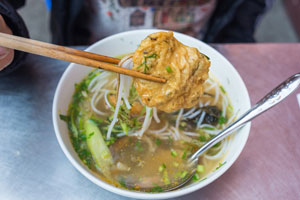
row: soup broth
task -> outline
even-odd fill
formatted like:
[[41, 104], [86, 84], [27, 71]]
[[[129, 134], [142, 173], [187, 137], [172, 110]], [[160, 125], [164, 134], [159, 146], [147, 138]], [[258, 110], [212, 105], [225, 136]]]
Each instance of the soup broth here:
[[[67, 116], [60, 117], [68, 123], [71, 140], [75, 150], [82, 161], [103, 180], [116, 186], [132, 190], [139, 190], [146, 187], [148, 192], [163, 192], [162, 188], [156, 186], [161, 184], [169, 184], [187, 175], [186, 166], [186, 161], [189, 156], [227, 125], [234, 120], [233, 109], [223, 87], [214, 78], [209, 78], [204, 85], [204, 94], [197, 105], [190, 109], [181, 109], [172, 113], [161, 112], [154, 108], [147, 107], [142, 104], [130, 79], [121, 79], [120, 87], [124, 86], [124, 96], [117, 90], [118, 78], [116, 74], [99, 70], [94, 70], [83, 81], [75, 86], [75, 92]], [[196, 173], [190, 182], [203, 180], [207, 175], [221, 166], [230, 139], [228, 138], [215, 145], [200, 158]], [[103, 148], [98, 150], [100, 143]], [[118, 113], [115, 111], [119, 105]], [[117, 122], [114, 117], [117, 116]]]

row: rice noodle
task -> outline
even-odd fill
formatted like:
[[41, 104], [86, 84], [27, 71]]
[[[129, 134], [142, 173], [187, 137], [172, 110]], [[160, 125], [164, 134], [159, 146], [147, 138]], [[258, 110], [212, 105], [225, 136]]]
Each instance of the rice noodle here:
[[157, 114], [157, 108], [154, 107], [153, 110], [153, 114], [154, 120], [158, 123], [160, 123], [160, 120]]
[[196, 107], [191, 108], [190, 110], [183, 114], [183, 117], [187, 117], [188, 116], [195, 111]]
[[226, 152], [228, 144], [228, 141], [227, 140], [223, 140], [222, 145], [222, 147], [220, 151], [216, 154], [211, 156], [212, 155], [205, 154], [204, 156], [205, 158], [210, 160], [217, 159], [221, 158]]
[[118, 92], [119, 94], [118, 96], [116, 105], [113, 117], [113, 119], [110, 125], [109, 126], [106, 136], [107, 140], [109, 140], [111, 135], [111, 132], [115, 124], [118, 120], [118, 114], [121, 103], [122, 93], [124, 85], [123, 82], [124, 80], [123, 75], [120, 75], [120, 84]]
[[152, 116], [150, 116], [151, 112], [151, 110], [152, 108], [146, 106], [146, 115], [142, 126], [142, 130], [141, 128], [137, 133], [138, 136], [141, 137], [145, 131], [149, 128], [150, 125], [152, 120]]
[[91, 104], [90, 104], [93, 111], [98, 114], [101, 115], [105, 115], [107, 114], [97, 109], [95, 105], [96, 105], [98, 101], [96, 100], [95, 100], [97, 96], [99, 93], [94, 93], [94, 95], [93, 95], [91, 100]]
[[176, 129], [180, 128], [179, 127], [180, 122], [184, 109], [180, 109], [179, 113], [176, 120]]
[[201, 113], [201, 110], [199, 110], [195, 112], [186, 118], [191, 119], [195, 117]]
[[168, 127], [169, 126], [169, 122], [167, 120], [163, 128], [156, 130], [148, 130], [148, 132], [155, 134], [159, 134], [164, 132]]
[[169, 128], [170, 133], [173, 135], [174, 139], [174, 140], [178, 140], [180, 137], [179, 129], [172, 126]]
[[202, 123], [206, 114], [206, 113], [204, 110], [201, 114], [201, 115], [197, 123], [197, 128], [200, 128], [200, 126]]
[[107, 95], [108, 97], [108, 92], [110, 91], [105, 91], [104, 97], [106, 105], [110, 108], [112, 107], [108, 100]]
[[200, 134], [195, 132], [186, 132], [184, 131], [183, 133], [188, 136], [200, 136]]
[[145, 136], [144, 138], [147, 143], [149, 146], [149, 150], [151, 153], [155, 152], [156, 148], [156, 145], [153, 145], [153, 143], [149, 137]]

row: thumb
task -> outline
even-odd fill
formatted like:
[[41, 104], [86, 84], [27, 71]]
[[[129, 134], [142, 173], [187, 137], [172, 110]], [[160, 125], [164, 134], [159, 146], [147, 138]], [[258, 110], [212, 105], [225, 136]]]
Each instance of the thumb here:
[[9, 52], [9, 50], [7, 48], [3, 47], [0, 46], [0, 59], [1, 59], [6, 56]]

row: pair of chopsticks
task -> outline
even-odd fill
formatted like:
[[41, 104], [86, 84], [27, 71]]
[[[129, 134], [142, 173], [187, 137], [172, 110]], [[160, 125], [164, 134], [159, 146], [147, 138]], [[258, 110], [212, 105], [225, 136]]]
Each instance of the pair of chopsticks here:
[[2, 33], [0, 33], [0, 46], [26, 52], [43, 56], [57, 59], [71, 62], [79, 64], [96, 68], [101, 68], [105, 70], [112, 71], [117, 73], [126, 75], [147, 80], [155, 82], [164, 83], [167, 81], [165, 79], [149, 75], [129, 69], [116, 66], [120, 61], [120, 59], [115, 58], [93, 53], [88, 52], [79, 50], [57, 45], [52, 44], [39, 41]]

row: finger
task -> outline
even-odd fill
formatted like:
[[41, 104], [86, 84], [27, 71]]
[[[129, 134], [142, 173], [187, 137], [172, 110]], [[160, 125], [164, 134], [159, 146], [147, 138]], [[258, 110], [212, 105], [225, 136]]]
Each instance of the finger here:
[[11, 49], [6, 48], [2, 47], [0, 47], [0, 71], [10, 64], [12, 62], [14, 55], [14, 51]]

